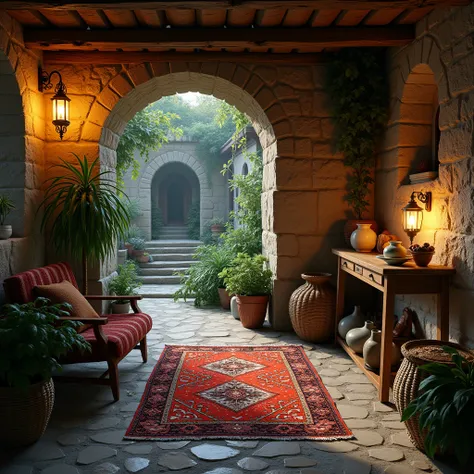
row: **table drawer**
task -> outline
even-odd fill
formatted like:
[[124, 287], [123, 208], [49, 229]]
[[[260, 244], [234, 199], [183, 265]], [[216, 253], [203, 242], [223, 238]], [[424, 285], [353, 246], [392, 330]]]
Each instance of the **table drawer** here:
[[363, 268], [363, 275], [367, 280], [371, 281], [380, 285], [383, 285], [383, 275], [373, 272], [365, 268]]
[[364, 271], [363, 267], [357, 264], [354, 264], [354, 271], [359, 274], [362, 275], [363, 275], [363, 271]]
[[354, 263], [344, 259], [341, 259], [341, 268], [346, 269], [348, 269], [354, 271]]

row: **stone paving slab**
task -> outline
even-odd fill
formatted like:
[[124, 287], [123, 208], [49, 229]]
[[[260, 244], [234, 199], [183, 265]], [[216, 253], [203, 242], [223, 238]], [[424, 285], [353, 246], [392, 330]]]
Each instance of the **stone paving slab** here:
[[[153, 473], [182, 472], [186, 474], [240, 474], [254, 472], [265, 474], [373, 474], [406, 472], [422, 474], [422, 467], [430, 466], [431, 472], [456, 472], [440, 470], [410, 443], [398, 414], [391, 408], [378, 403], [376, 390], [341, 349], [330, 344], [316, 345], [299, 340], [295, 334], [274, 331], [269, 327], [256, 331], [246, 329], [226, 311], [216, 308], [195, 308], [192, 304], [157, 298], [141, 300], [140, 307], [153, 318], [154, 326], [149, 335], [149, 362], [143, 365], [139, 352], [134, 351], [120, 363], [121, 400], [113, 404], [110, 389], [104, 386], [56, 384], [56, 399], [52, 417], [44, 437], [37, 445], [9, 456], [6, 465], [0, 469], [0, 474], [25, 474], [56, 473], [64, 465], [64, 474], [78, 472], [82, 474], [109, 474], [133, 472]], [[125, 431], [139, 402], [147, 381], [166, 344], [182, 344], [225, 345], [298, 344], [303, 346], [310, 360], [328, 384], [327, 388], [357, 439], [329, 442], [301, 441], [231, 440], [157, 442], [123, 442], [119, 435]], [[106, 368], [105, 364], [95, 363], [65, 367], [65, 374], [73, 371], [84, 376], [99, 376]], [[163, 290], [170, 293], [170, 287]]]

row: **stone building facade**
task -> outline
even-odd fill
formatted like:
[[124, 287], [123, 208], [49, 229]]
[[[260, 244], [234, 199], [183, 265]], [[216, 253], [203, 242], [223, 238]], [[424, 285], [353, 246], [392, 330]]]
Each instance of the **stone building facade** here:
[[[342, 229], [348, 209], [345, 199], [346, 173], [340, 155], [334, 152], [332, 144], [334, 133], [327, 96], [324, 90], [325, 67], [323, 62], [310, 65], [235, 64], [219, 62], [182, 62], [100, 66], [87, 64], [64, 65], [46, 64], [47, 69], [60, 70], [71, 100], [71, 125], [61, 143], [51, 123], [50, 93], [40, 94], [37, 89], [37, 68], [42, 62], [42, 56], [24, 49], [21, 28], [6, 12], [0, 12], [0, 49], [6, 57], [16, 80], [23, 107], [24, 135], [19, 125], [15, 138], [10, 137], [8, 120], [1, 116], [1, 166], [10, 171], [19, 170], [18, 183], [24, 183], [24, 193], [14, 194], [19, 210], [15, 218], [27, 224], [33, 223], [33, 211], [41, 196], [40, 189], [44, 169], [73, 152], [91, 157], [100, 156], [102, 167], [113, 169], [118, 140], [127, 122], [136, 112], [165, 95], [191, 91], [211, 94], [230, 103], [249, 116], [261, 143], [264, 162], [264, 177], [262, 201], [264, 250], [269, 259], [274, 275], [271, 322], [278, 329], [289, 328], [288, 301], [293, 290], [301, 284], [300, 272], [314, 270], [336, 272], [335, 261], [329, 249], [343, 245]], [[400, 228], [400, 210], [414, 186], [403, 186], [410, 158], [405, 149], [415, 145], [424, 120], [404, 106], [403, 89], [416, 89], [416, 72], [426, 77], [428, 68], [432, 71], [440, 105], [439, 179], [421, 186], [434, 192], [434, 209], [425, 222], [424, 235], [437, 246], [436, 262], [456, 264], [457, 274], [452, 287], [451, 337], [473, 344], [474, 326], [470, 323], [468, 310], [474, 294], [473, 223], [474, 218], [472, 182], [474, 93], [474, 57], [472, 43], [474, 28], [474, 5], [446, 10], [435, 10], [417, 25], [418, 39], [406, 48], [389, 51], [391, 94], [391, 120], [378, 157], [373, 212], [381, 224], [405, 237]], [[429, 331], [433, 302], [422, 298], [401, 301], [417, 308]], [[44, 246], [36, 239], [35, 256], [20, 265], [9, 257], [8, 272], [40, 262]], [[113, 265], [106, 262], [90, 274], [95, 280], [109, 273]], [[19, 224], [16, 236], [33, 235], [31, 226]]]

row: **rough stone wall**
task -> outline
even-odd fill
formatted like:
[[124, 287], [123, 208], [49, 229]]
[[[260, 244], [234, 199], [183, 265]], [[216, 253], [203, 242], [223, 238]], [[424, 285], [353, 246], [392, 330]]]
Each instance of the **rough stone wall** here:
[[[42, 94], [38, 92], [38, 67], [42, 57], [24, 49], [21, 26], [5, 12], [0, 11], [0, 194], [5, 194], [12, 198], [16, 208], [10, 215], [5, 223], [12, 225], [14, 238], [7, 241], [0, 241], [0, 285], [4, 278], [14, 273], [42, 265], [44, 260], [44, 244], [37, 228], [39, 219], [34, 217], [42, 197], [41, 188], [43, 177], [44, 160], [43, 143], [45, 136], [44, 104]], [[4, 297], [0, 290], [0, 303]]]
[[[435, 11], [417, 24], [417, 40], [407, 47], [391, 51], [389, 56], [391, 101], [390, 122], [378, 159], [376, 175], [376, 217], [378, 222], [399, 235], [407, 245], [408, 239], [401, 226], [401, 209], [408, 201], [412, 191], [433, 191], [433, 212], [424, 214], [423, 230], [417, 235], [416, 242], [434, 242], [436, 249], [434, 263], [454, 265], [457, 271], [451, 288], [450, 337], [474, 347], [474, 327], [471, 316], [474, 299], [474, 75], [474, 52], [472, 40], [474, 29], [474, 5], [461, 8]], [[423, 110], [427, 88], [432, 87], [424, 81], [417, 80], [422, 76], [426, 79], [432, 72], [434, 76], [440, 108], [439, 178], [433, 181], [415, 185], [405, 185], [407, 173], [413, 162], [416, 152], [427, 140], [426, 135], [431, 132]], [[396, 304], [398, 314], [407, 304], [417, 310], [428, 337], [435, 337], [436, 306], [434, 297], [417, 297], [401, 296]]]
[[271, 321], [278, 329], [289, 328], [288, 303], [292, 291], [301, 284], [300, 272], [314, 270], [335, 271], [335, 260], [330, 251], [331, 247], [342, 245], [342, 226], [346, 216], [347, 206], [344, 200], [345, 173], [340, 155], [334, 154], [331, 143], [333, 128], [326, 103], [327, 97], [323, 90], [325, 65], [301, 66], [283, 66], [239, 65], [224, 63], [181, 63], [175, 62], [103, 67], [90, 65], [47, 66], [61, 71], [71, 99], [72, 123], [61, 144], [47, 118], [46, 151], [49, 161], [54, 162], [57, 156], [65, 156], [71, 151], [96, 157], [100, 152], [103, 165], [112, 166], [115, 160], [115, 150], [120, 136], [127, 122], [135, 113], [163, 96], [181, 92], [193, 91], [213, 95], [235, 106], [249, 116], [261, 142], [264, 161], [264, 191], [262, 197], [264, 239], [264, 247], [275, 276]]
[[168, 143], [158, 150], [150, 152], [147, 162], [136, 153], [136, 157], [141, 163], [140, 173], [136, 180], [131, 179], [131, 172], [127, 173], [124, 178], [127, 195], [131, 198], [139, 198], [142, 214], [137, 220], [137, 224], [144, 232], [147, 239], [151, 239], [151, 203], [153, 178], [159, 171], [161, 167], [169, 163], [183, 163], [192, 170], [199, 180], [200, 194], [200, 207], [201, 229], [208, 220], [219, 217], [225, 218], [227, 203], [226, 178], [220, 174], [220, 163], [210, 175], [210, 182], [206, 166], [198, 156], [196, 152], [196, 142], [177, 141]]

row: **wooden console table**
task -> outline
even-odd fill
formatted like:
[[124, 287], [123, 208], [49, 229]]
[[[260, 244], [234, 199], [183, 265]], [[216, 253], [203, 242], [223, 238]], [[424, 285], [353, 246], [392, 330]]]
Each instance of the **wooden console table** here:
[[[332, 249], [333, 253], [338, 256], [338, 265], [336, 319], [335, 331], [337, 341], [378, 389], [380, 402], [389, 402], [389, 390], [392, 382], [391, 363], [392, 332], [394, 325], [394, 303], [396, 294], [437, 294], [437, 340], [449, 341], [449, 279], [456, 271], [451, 267], [432, 265], [428, 267], [418, 267], [412, 262], [408, 262], [401, 266], [389, 266], [384, 261], [377, 259], [374, 253], [361, 253], [344, 249]], [[370, 285], [383, 293], [381, 362], [379, 375], [365, 368], [363, 358], [356, 354], [347, 345], [343, 339], [339, 337], [337, 330], [338, 324], [343, 315], [344, 309], [345, 283], [348, 274]]]

